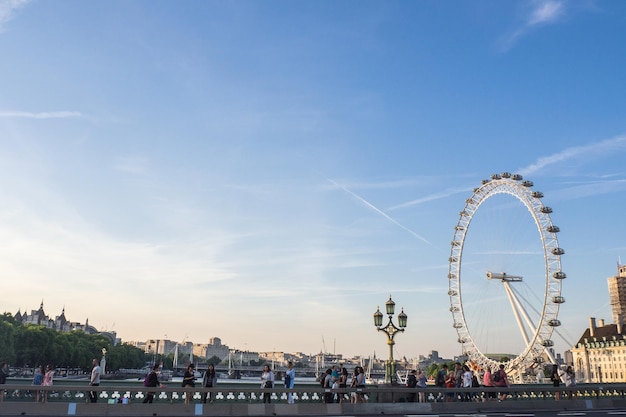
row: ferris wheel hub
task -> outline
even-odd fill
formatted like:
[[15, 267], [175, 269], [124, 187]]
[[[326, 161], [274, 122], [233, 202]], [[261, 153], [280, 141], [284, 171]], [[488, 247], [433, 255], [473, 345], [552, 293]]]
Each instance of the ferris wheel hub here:
[[523, 281], [523, 277], [521, 276], [509, 275], [505, 272], [498, 273], [494, 273], [490, 271], [489, 270], [486, 274], [486, 275], [489, 280], [494, 279], [498, 279], [504, 282], [519, 282]]

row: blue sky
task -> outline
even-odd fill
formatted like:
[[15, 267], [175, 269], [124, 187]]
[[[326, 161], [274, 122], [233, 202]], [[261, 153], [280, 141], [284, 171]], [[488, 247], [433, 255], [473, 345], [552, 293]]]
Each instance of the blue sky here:
[[[410, 317], [406, 333], [397, 336], [396, 355], [411, 357], [437, 350], [448, 357], [461, 353], [449, 310], [447, 271], [453, 229], [466, 200], [484, 177], [503, 171], [521, 173], [544, 193], [565, 250], [563, 295], [567, 300], [559, 314], [565, 339], [575, 343], [593, 316], [611, 321], [606, 278], [616, 273], [617, 260], [626, 256], [624, 233], [626, 130], [626, 3], [619, 1], [307, 1], [219, 2], [193, 1], [44, 1], [0, 0], [0, 274], [4, 283], [2, 311], [35, 310], [43, 299], [48, 314], [57, 315], [65, 305], [68, 318], [117, 332], [124, 341], [159, 337], [203, 343], [213, 336], [238, 349], [317, 352], [324, 348], [347, 354], [387, 356], [385, 338], [374, 330], [371, 314], [391, 295]], [[512, 351], [518, 346], [502, 344], [489, 349]], [[561, 352], [568, 344], [555, 339]]]

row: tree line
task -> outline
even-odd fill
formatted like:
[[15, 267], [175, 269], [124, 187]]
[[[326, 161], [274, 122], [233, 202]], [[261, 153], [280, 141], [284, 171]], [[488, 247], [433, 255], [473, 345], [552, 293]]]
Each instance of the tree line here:
[[110, 341], [101, 335], [96, 335], [87, 334], [81, 331], [61, 332], [38, 325], [18, 323], [10, 313], [4, 313], [0, 318], [0, 361], [5, 361], [13, 367], [32, 367], [49, 364], [56, 368], [62, 367], [69, 368], [81, 368], [86, 372], [91, 369], [93, 358], [102, 358], [102, 348], [106, 349], [107, 370], [115, 371], [121, 368], [142, 368], [149, 359], [143, 350], [128, 344], [121, 344], [112, 346]]

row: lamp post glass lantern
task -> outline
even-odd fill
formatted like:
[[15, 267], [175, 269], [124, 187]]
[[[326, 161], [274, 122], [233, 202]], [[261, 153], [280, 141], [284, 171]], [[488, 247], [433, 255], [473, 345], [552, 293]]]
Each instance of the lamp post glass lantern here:
[[385, 368], [385, 383], [393, 384], [397, 384], [397, 377], [395, 367], [395, 362], [393, 356], [394, 336], [399, 332], [404, 332], [407, 325], [407, 316], [402, 309], [401, 313], [398, 316], [398, 327], [393, 322], [393, 317], [395, 310], [395, 303], [390, 296], [385, 305], [385, 310], [388, 316], [389, 320], [388, 324], [383, 327], [383, 314], [378, 307], [373, 316], [376, 329], [383, 332], [387, 335], [387, 343], [389, 347], [389, 358]]

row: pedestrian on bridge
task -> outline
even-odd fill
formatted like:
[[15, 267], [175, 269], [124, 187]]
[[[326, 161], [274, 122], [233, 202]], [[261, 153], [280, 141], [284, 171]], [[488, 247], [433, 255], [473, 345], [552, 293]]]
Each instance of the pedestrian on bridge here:
[[[191, 388], [195, 387], [195, 369], [193, 364], [189, 364], [183, 376], [182, 387], [184, 388], [191, 387]], [[191, 393], [188, 389], [184, 394], [185, 398], [185, 404], [189, 404], [191, 397]]]
[[[217, 382], [217, 375], [213, 364], [209, 364], [207, 370], [204, 375], [203, 380], [202, 386], [206, 388], [212, 388], [216, 386]], [[213, 403], [213, 398], [212, 400], [211, 392], [206, 392], [202, 394], [202, 399], [203, 403], [207, 403], [207, 396], [210, 403]]]
[[[270, 368], [267, 364], [263, 366], [263, 371], [261, 377], [261, 388], [269, 389], [274, 388], [274, 384], [275, 378], [274, 374]], [[263, 403], [271, 403], [271, 393], [265, 393], [262, 394], [263, 398]]]
[[[285, 388], [290, 389], [294, 389], [295, 379], [295, 371], [292, 361], [288, 361], [287, 368], [284, 379]], [[289, 392], [287, 395], [288, 399], [288, 404], [294, 404], [293, 392]]]

